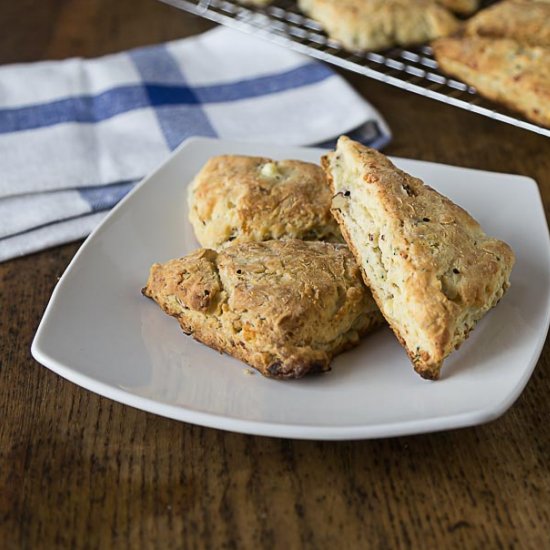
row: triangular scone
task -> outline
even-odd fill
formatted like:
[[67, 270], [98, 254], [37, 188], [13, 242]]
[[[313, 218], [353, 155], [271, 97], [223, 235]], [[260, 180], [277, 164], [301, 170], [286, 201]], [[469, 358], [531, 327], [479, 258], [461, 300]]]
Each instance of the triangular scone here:
[[396, 168], [385, 155], [342, 136], [336, 150], [323, 157], [322, 162], [333, 192], [332, 210], [349, 245], [362, 269], [364, 278], [387, 321], [407, 351], [417, 372], [424, 378], [438, 379], [443, 359], [463, 342], [478, 320], [498, 302], [509, 285], [509, 277], [514, 261], [513, 252], [507, 244], [485, 235], [478, 223], [464, 210], [417, 179]]
[[522, 113], [531, 120], [544, 126], [550, 127], [550, 48], [524, 46], [510, 39], [495, 39], [473, 36], [461, 38], [443, 38], [435, 41], [432, 45], [435, 57], [440, 67], [446, 72], [475, 87], [479, 93], [493, 100], [504, 103], [511, 108]]
[[365, 286], [353, 256], [346, 245], [294, 240], [234, 244], [218, 253], [208, 249], [201, 249], [185, 257], [152, 266], [147, 284], [142, 292], [157, 302], [165, 312], [178, 320], [184, 332], [213, 348], [245, 361], [266, 376], [278, 378], [299, 378], [309, 373], [329, 370], [331, 357], [358, 344], [361, 336], [384, 322], [369, 290]]
[[406, 45], [420, 43], [439, 37], [446, 36], [454, 32], [459, 26], [457, 19], [445, 8], [432, 0], [299, 0], [298, 5], [302, 11], [320, 23], [330, 37], [340, 42], [349, 50], [378, 50], [400, 45]]
[[332, 242], [343, 242], [339, 229], [330, 212], [331, 197], [323, 171], [318, 165], [296, 160], [276, 161], [268, 158], [237, 155], [223, 155], [210, 158], [195, 177], [188, 190], [189, 218], [200, 246], [217, 250], [230, 244], [281, 239], [324, 240]]
[[524, 45], [550, 47], [550, 3], [538, 2], [527, 2], [523, 0], [509, 0], [504, 2], [500, 2], [481, 11], [468, 20], [465, 28], [467, 34], [491, 38], [508, 38]]

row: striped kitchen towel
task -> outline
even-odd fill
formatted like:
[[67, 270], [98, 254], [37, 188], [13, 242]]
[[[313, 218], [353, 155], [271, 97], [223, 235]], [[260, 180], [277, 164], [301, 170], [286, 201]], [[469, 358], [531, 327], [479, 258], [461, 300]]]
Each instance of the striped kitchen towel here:
[[271, 143], [303, 145], [327, 144], [343, 133], [350, 133], [363, 142], [379, 148], [388, 142], [391, 134], [381, 116], [341, 78], [325, 65], [262, 40], [224, 28], [217, 28], [200, 36], [88, 60], [72, 59], [0, 67], [0, 261], [84, 237], [96, 227], [110, 209], [142, 178], [158, 165], [187, 137], [199, 135]]

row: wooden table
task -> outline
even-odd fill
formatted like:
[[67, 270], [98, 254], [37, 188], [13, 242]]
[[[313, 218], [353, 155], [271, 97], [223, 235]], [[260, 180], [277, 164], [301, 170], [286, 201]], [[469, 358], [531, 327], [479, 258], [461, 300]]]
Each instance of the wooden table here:
[[[399, 548], [550, 548], [550, 348], [546, 345], [533, 377], [513, 408], [497, 421], [475, 428], [413, 437], [338, 443], [283, 440], [240, 435], [184, 424], [133, 409], [85, 391], [37, 364], [30, 356], [29, 346], [50, 294], [80, 243], [74, 243], [0, 265], [0, 546], [4, 548], [172, 548]], [[151, 0], [24, 0], [3, 4], [0, 19], [0, 62], [30, 61], [79, 55], [92, 56], [193, 34], [209, 28], [210, 24]], [[539, 182], [547, 213], [550, 206], [550, 139], [387, 87], [356, 75], [343, 75], [382, 112], [396, 135], [386, 152], [407, 157], [531, 176]]]

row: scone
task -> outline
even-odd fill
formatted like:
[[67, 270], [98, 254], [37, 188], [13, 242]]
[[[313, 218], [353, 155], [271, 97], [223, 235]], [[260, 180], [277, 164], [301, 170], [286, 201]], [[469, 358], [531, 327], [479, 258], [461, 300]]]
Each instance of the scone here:
[[438, 3], [452, 11], [464, 15], [468, 15], [476, 11], [479, 7], [479, 0], [437, 0]]
[[479, 319], [500, 300], [509, 285], [509, 277], [514, 261], [513, 252], [507, 244], [485, 235], [478, 223], [464, 210], [419, 180], [396, 168], [386, 156], [341, 136], [336, 150], [323, 157], [322, 162], [334, 194], [332, 209], [344, 236], [362, 269], [363, 276], [384, 316], [407, 351], [416, 371], [424, 378], [437, 379], [444, 359], [464, 341]]
[[309, 240], [324, 240], [332, 242], [343, 242], [337, 225], [330, 213], [330, 192], [322, 169], [314, 164], [292, 160], [276, 161], [266, 158], [227, 155], [210, 158], [190, 186], [188, 198], [189, 218], [199, 242], [203, 247], [217, 249], [229, 243], [247, 242], [289, 238]]
[[514, 41], [502, 39], [495, 40], [478, 37], [467, 37], [463, 38], [441, 38], [432, 44], [435, 57], [440, 67], [446, 72], [473, 86], [483, 95], [491, 99], [505, 104], [509, 107], [522, 113], [529, 119], [546, 127], [550, 127], [550, 49], [535, 47], [523, 46]]
[[383, 323], [383, 319], [369, 291], [364, 285], [356, 263], [347, 245], [289, 240], [234, 244], [218, 253], [208, 249], [201, 249], [179, 259], [153, 265], [143, 294], [155, 300], [165, 312], [178, 320], [184, 332], [207, 345], [244, 361], [269, 378], [300, 378], [307, 374], [329, 370], [332, 357], [358, 343], [362, 335]]
[[[538, 1], [515, 0], [498, 3], [480, 12], [467, 21], [466, 34], [491, 38], [508, 38], [525, 45], [546, 47], [550, 47], [550, 3]], [[550, 58], [550, 52], [546, 55]]]
[[458, 22], [450, 12], [432, 0], [297, 0], [301, 10], [319, 23], [331, 37], [342, 43], [345, 48], [352, 50], [378, 50], [398, 45], [406, 45], [419, 43], [450, 34], [458, 28]]

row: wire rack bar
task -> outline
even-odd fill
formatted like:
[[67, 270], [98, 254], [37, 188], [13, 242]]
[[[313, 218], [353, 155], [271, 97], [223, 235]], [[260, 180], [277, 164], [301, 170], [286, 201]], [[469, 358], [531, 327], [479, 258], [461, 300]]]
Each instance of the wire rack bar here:
[[380, 53], [368, 52], [363, 53], [347, 51], [325, 34], [319, 24], [300, 13], [294, 1], [280, 0], [264, 8], [257, 8], [241, 4], [233, 0], [161, 0], [170, 5], [235, 29], [258, 36], [301, 53], [408, 91], [549, 137], [550, 130], [521, 118], [514, 113], [483, 98], [474, 88], [439, 71], [437, 63], [429, 46], [420, 46], [409, 48], [394, 48]]

